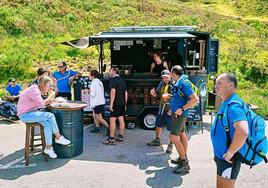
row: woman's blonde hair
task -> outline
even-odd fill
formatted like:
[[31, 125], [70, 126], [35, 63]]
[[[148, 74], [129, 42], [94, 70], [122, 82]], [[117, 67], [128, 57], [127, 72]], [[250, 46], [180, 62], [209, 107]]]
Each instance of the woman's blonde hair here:
[[48, 84], [46, 83], [51, 82], [51, 78], [47, 76], [44, 76], [40, 77], [39, 81], [38, 79], [39, 85], [44, 84]]

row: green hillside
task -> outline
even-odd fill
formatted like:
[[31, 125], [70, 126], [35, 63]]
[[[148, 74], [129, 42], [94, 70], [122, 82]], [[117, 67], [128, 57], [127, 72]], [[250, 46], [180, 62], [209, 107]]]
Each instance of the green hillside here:
[[[3, 86], [9, 77], [19, 78], [20, 82], [25, 82], [34, 77], [36, 68], [41, 65], [51, 65], [53, 71], [55, 63], [59, 60], [64, 59], [71, 63], [74, 69], [83, 70], [97, 66], [98, 50], [93, 47], [83, 50], [79, 50], [61, 45], [60, 42], [94, 34], [103, 31], [107, 31], [112, 26], [179, 25], [196, 25], [199, 30], [210, 32], [214, 38], [220, 39], [220, 72], [227, 71], [235, 72], [239, 77], [239, 94], [248, 102], [260, 106], [259, 112], [268, 117], [268, 5], [267, 0], [199, 0], [116, 0], [12, 0], [0, 0], [0, 7], [0, 80]], [[108, 57], [108, 51], [104, 54]]]

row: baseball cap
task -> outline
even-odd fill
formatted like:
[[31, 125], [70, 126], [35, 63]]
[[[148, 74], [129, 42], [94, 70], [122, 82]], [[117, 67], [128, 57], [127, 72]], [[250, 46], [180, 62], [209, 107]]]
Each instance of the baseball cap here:
[[161, 77], [166, 77], [170, 76], [170, 71], [168, 70], [163, 70], [161, 73]]
[[16, 82], [16, 79], [15, 78], [11, 78], [7, 81], [10, 82]]

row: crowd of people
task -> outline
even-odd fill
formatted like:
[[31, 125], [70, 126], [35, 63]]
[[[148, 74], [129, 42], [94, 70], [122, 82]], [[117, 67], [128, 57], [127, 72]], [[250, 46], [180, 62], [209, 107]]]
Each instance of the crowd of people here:
[[[178, 156], [177, 160], [172, 158], [171, 163], [175, 164], [174, 173], [184, 174], [189, 173], [190, 169], [189, 160], [187, 151], [188, 145], [188, 139], [185, 125], [187, 120], [188, 112], [190, 108], [196, 105], [198, 98], [191, 85], [188, 81], [188, 78], [181, 66], [175, 65], [169, 70], [166, 62], [162, 61], [158, 53], [153, 53], [152, 56], [155, 62], [151, 65], [150, 73], [158, 75], [162, 78], [156, 89], [151, 89], [150, 94], [154, 97], [158, 97], [160, 101], [156, 122], [155, 138], [147, 143], [148, 146], [161, 146], [161, 137], [163, 130], [163, 126], [166, 125], [169, 132], [169, 143], [166, 152], [172, 153], [174, 144]], [[52, 159], [57, 157], [52, 146], [52, 134], [55, 134], [55, 142], [60, 144], [67, 145], [71, 142], [60, 134], [56, 120], [53, 114], [43, 109], [52, 102], [55, 96], [62, 96], [69, 100], [72, 99], [70, 83], [77, 75], [75, 71], [67, 69], [67, 63], [63, 61], [58, 63], [58, 70], [51, 75], [49, 71], [42, 67], [37, 70], [37, 78], [31, 83], [27, 89], [22, 92], [21, 86], [17, 84], [14, 78], [9, 79], [6, 89], [6, 99], [13, 102], [17, 102], [18, 111], [18, 115], [21, 121], [28, 123], [37, 122], [44, 126], [46, 146], [44, 153], [48, 154]], [[100, 133], [100, 125], [106, 126], [108, 139], [102, 142], [106, 145], [115, 145], [119, 142], [123, 142], [125, 137], [125, 119], [126, 107], [128, 99], [127, 85], [123, 78], [119, 75], [119, 70], [115, 67], [111, 67], [109, 70], [110, 81], [109, 85], [110, 103], [109, 108], [110, 112], [110, 118], [108, 123], [102, 116], [105, 105], [104, 87], [102, 82], [99, 78], [99, 72], [96, 70], [91, 70], [88, 78], [92, 81], [90, 91], [90, 104], [93, 109], [94, 129], [90, 133]], [[247, 139], [248, 129], [246, 114], [238, 105], [233, 105], [228, 112], [231, 125], [231, 142], [228, 148], [225, 143], [227, 140], [221, 139], [225, 134], [224, 127], [219, 125], [218, 119], [216, 119], [211, 129], [211, 134], [217, 171], [217, 187], [233, 187], [237, 178], [241, 164], [238, 160], [233, 159], [234, 154], [241, 148]], [[223, 99], [223, 103], [219, 110], [220, 113], [224, 110], [227, 103], [232, 100], [238, 100], [242, 101], [236, 93], [237, 84], [237, 80], [234, 74], [230, 73], [223, 73], [217, 78], [215, 88], [216, 93]], [[116, 135], [116, 121], [119, 120], [119, 133]]]

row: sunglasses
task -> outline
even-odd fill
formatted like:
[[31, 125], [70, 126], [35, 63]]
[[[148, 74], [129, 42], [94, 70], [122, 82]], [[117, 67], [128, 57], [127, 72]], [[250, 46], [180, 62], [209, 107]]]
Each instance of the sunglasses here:
[[58, 66], [58, 68], [63, 68], [65, 66]]

